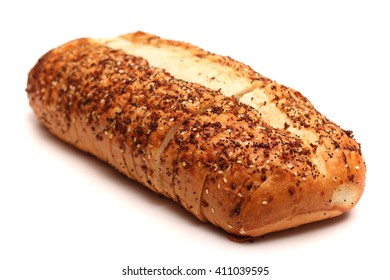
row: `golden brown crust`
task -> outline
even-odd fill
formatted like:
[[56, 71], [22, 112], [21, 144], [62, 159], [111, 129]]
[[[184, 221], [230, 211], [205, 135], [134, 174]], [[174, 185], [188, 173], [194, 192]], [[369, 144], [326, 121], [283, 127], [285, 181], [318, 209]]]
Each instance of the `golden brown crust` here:
[[351, 132], [345, 131], [316, 111], [312, 104], [298, 92], [277, 83], [258, 74], [249, 67], [230, 58], [212, 54], [190, 44], [166, 40], [146, 33], [138, 32], [121, 36], [132, 43], [159, 48], [175, 48], [186, 51], [185, 56], [197, 58], [194, 67], [201, 63], [205, 68], [215, 65], [230, 74], [224, 79], [239, 79], [240, 83], [232, 97], [225, 97], [224, 87], [221, 91], [209, 89], [225, 81], [206, 80], [201, 84], [175, 78], [169, 70], [151, 66], [146, 57], [139, 57], [91, 39], [81, 39], [70, 42], [44, 55], [29, 73], [27, 90], [31, 106], [38, 117], [51, 132], [67, 142], [108, 162], [127, 176], [180, 203], [201, 220], [210, 222], [235, 235], [255, 236], [338, 215], [352, 208], [361, 197], [365, 182], [365, 167], [359, 144], [353, 138]]

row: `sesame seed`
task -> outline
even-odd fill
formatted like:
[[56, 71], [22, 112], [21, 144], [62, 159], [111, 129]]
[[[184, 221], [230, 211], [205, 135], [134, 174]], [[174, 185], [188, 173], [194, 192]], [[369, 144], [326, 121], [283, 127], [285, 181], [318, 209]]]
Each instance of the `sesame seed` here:
[[289, 164], [286, 166], [290, 169], [293, 169], [295, 167], [293, 165]]
[[216, 173], [221, 174], [223, 174], [223, 172], [224, 171], [220, 170]]
[[306, 177], [302, 177], [302, 181], [306, 181], [308, 179]]
[[263, 202], [262, 200], [262, 204], [265, 205], [268, 203], [268, 202], [264, 200]]
[[205, 193], [208, 195], [209, 192], [208, 189], [205, 189]]
[[186, 165], [186, 162], [182, 162], [183, 167], [187, 166]]
[[225, 176], [223, 179], [224, 183], [227, 183], [227, 180]]
[[228, 224], [229, 225], [227, 225], [229, 229], [233, 229], [233, 226]]
[[235, 161], [240, 164], [243, 162], [240, 160]]
[[241, 192], [237, 193], [237, 196], [242, 198], [244, 196], [240, 193]]
[[246, 232], [242, 227], [239, 231], [240, 234], [246, 234]]
[[220, 184], [218, 184], [217, 187], [219, 190], [221, 188]]
[[359, 166], [355, 166], [355, 169], [358, 170], [361, 168]]
[[213, 207], [212, 206], [211, 211], [214, 215], [215, 211]]
[[173, 122], [174, 120], [174, 118], [172, 118], [168, 121]]

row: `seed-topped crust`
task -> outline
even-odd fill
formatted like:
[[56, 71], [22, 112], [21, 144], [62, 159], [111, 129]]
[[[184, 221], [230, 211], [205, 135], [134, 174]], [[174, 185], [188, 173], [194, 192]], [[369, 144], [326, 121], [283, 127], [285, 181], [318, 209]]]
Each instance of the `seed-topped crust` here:
[[359, 145], [353, 138], [352, 132], [344, 130], [319, 113], [302, 94], [262, 76], [247, 66], [230, 58], [213, 54], [186, 43], [167, 40], [146, 33], [138, 32], [110, 39], [81, 39], [70, 42], [51, 51], [42, 57], [30, 72], [27, 89], [30, 103], [39, 119], [54, 134], [65, 141], [106, 161], [129, 177], [178, 202], [202, 221], [208, 221], [235, 235], [255, 236], [338, 215], [352, 208], [362, 195], [365, 182], [365, 166]]

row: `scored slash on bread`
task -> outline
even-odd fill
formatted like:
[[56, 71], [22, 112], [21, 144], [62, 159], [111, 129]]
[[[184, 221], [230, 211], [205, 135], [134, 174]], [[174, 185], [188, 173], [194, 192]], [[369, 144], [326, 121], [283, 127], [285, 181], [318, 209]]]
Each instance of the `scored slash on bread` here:
[[152, 190], [176, 201], [202, 221], [208, 221], [235, 235], [256, 236], [339, 215], [355, 206], [362, 195], [365, 183], [365, 164], [359, 145], [348, 131], [343, 130], [318, 112], [309, 101], [298, 92], [275, 82], [257, 73], [247, 66], [230, 58], [213, 54], [186, 43], [167, 40], [142, 32], [138, 32], [108, 39], [78, 39], [65, 44], [45, 54], [30, 71], [27, 88], [30, 104], [38, 118], [55, 136], [109, 163], [131, 179], [138, 181]]

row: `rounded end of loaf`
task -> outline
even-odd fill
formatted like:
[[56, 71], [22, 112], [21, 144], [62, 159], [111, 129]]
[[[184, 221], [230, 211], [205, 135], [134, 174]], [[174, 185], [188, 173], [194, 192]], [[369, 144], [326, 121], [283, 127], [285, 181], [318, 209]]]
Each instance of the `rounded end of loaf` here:
[[[227, 216], [222, 214], [212, 222], [232, 234], [239, 236], [247, 236], [256, 237], [271, 233], [338, 216], [352, 209], [359, 201], [364, 191], [366, 169], [363, 157], [357, 152], [348, 152], [341, 150], [334, 151], [334, 157], [326, 165], [326, 173], [316, 178], [308, 178], [297, 185], [294, 173], [289, 170], [279, 170], [260, 183], [253, 180], [247, 180], [253, 187], [257, 182], [258, 186], [247, 202], [237, 203], [237, 197], [232, 205], [240, 205], [239, 215], [234, 216], [238, 208], [232, 208], [226, 211]], [[339, 160], [346, 161], [350, 164], [340, 164]]]
[[[242, 218], [242, 227], [237, 230], [234, 234], [238, 235], [255, 237], [278, 231], [296, 227], [306, 224], [331, 218], [338, 216], [350, 210], [358, 203], [363, 191], [363, 187], [347, 184], [345, 184], [333, 190], [332, 195], [330, 199], [325, 198], [315, 202], [322, 206], [309, 208], [304, 205], [299, 204], [287, 215], [280, 215], [280, 211], [274, 209], [273, 203], [265, 203], [262, 201], [253, 202], [249, 205]], [[280, 205], [281, 201], [274, 203]], [[296, 214], [290, 213], [296, 211], [298, 212]]]
[[[303, 154], [312, 158], [309, 162], [309, 157], [300, 158], [296, 153], [293, 158], [283, 159], [283, 151], [271, 151], [268, 161], [259, 156], [257, 168], [246, 164], [240, 160], [226, 158], [226, 160], [221, 163], [228, 168], [223, 172], [216, 170], [215, 175], [210, 172], [202, 199], [202, 212], [210, 222], [237, 236], [250, 236], [255, 237], [301, 225], [334, 217], [350, 210], [358, 203], [364, 191], [366, 168], [359, 144], [352, 138], [351, 134], [336, 127], [343, 144], [336, 147], [332, 144], [325, 142], [311, 151]], [[286, 145], [282, 145], [280, 149], [286, 149]], [[256, 154], [261, 154], [259, 149]]]

